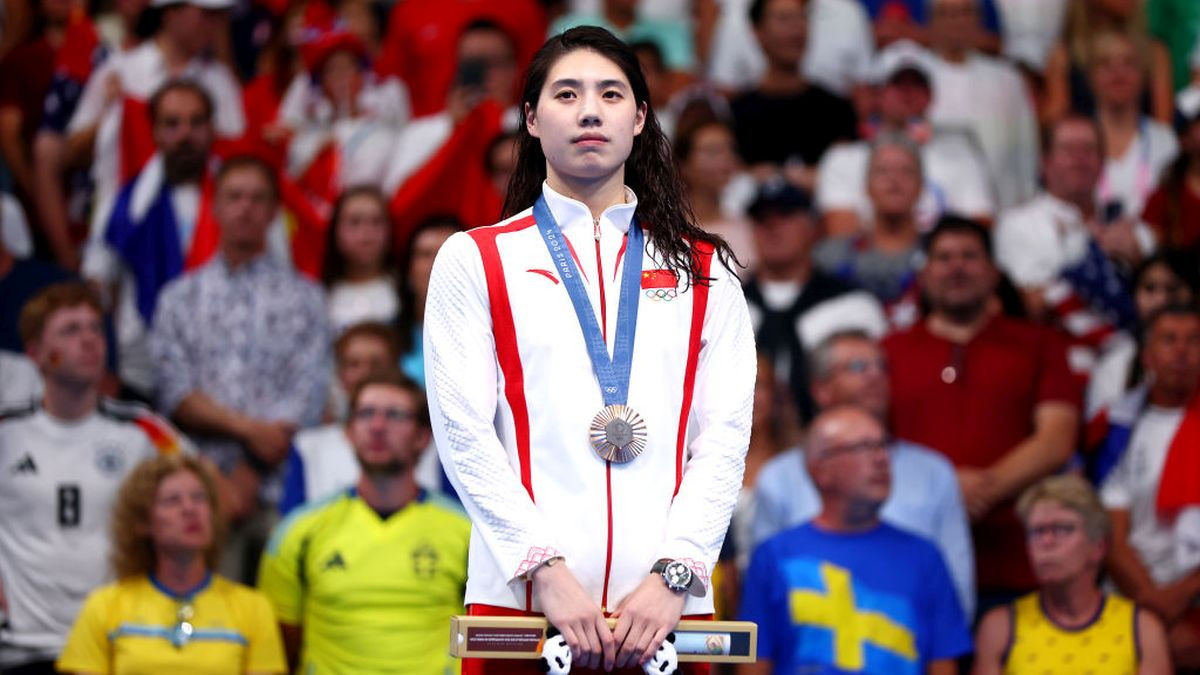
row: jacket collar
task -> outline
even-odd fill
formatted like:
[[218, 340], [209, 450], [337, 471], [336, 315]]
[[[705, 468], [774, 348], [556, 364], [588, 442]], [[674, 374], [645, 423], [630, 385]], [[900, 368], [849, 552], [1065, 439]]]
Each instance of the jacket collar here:
[[[565, 234], [582, 227], [590, 237], [594, 223], [590, 210], [584, 203], [561, 194], [543, 182], [543, 193], [549, 210]], [[608, 206], [600, 216], [600, 225], [616, 228], [622, 234], [627, 233], [637, 207], [637, 197], [630, 188], [625, 186], [625, 202]]]

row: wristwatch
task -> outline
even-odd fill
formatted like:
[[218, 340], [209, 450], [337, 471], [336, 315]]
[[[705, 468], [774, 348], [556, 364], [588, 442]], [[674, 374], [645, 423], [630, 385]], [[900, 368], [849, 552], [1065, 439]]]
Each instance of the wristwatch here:
[[651, 573], [661, 575], [668, 589], [676, 593], [689, 593], [694, 596], [703, 598], [706, 589], [687, 564], [681, 561], [669, 559], [660, 559], [651, 567]]

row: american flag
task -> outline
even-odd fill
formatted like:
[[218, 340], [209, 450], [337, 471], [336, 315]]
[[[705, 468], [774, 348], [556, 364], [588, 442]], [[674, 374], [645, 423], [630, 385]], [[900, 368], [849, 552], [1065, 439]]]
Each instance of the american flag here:
[[1068, 334], [1070, 341], [1068, 354], [1072, 370], [1084, 378], [1090, 373], [1100, 355], [1108, 346], [1112, 337], [1120, 330], [1135, 331], [1137, 322], [1136, 311], [1126, 282], [1115, 264], [1108, 258], [1093, 239], [1083, 260], [1063, 270], [1058, 280], [1045, 290], [1044, 297], [1058, 325]]

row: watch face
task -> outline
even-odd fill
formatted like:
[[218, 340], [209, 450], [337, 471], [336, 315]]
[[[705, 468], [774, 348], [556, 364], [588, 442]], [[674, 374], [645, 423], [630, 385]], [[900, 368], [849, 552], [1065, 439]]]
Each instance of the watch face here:
[[689, 586], [692, 576], [692, 571], [685, 563], [678, 561], [674, 561], [666, 565], [663, 574], [669, 586], [674, 590], [684, 590]]

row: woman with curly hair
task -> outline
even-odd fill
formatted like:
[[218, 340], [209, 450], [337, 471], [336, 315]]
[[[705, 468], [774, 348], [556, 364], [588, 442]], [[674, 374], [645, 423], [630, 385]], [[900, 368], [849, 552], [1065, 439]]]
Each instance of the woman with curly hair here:
[[[542, 615], [561, 632], [577, 667], [636, 669], [651, 658], [680, 618], [711, 616], [714, 598], [709, 581], [739, 491], [751, 423], [755, 354], [748, 312], [727, 244], [698, 227], [664, 135], [649, 104], [648, 87], [633, 51], [604, 29], [579, 26], [547, 40], [531, 65], [521, 100], [517, 162], [505, 203], [506, 222], [451, 235], [439, 252], [431, 273], [425, 318], [426, 379], [436, 443], [444, 466], [473, 523], [466, 602], [474, 615]], [[520, 666], [466, 660], [463, 673], [519, 673]], [[611, 631], [605, 615], [617, 619]]]
[[116, 499], [111, 525], [113, 543], [111, 561], [117, 580], [90, 593], [55, 666], [62, 672], [73, 673], [284, 673], [286, 668], [278, 628], [267, 600], [257, 592], [213, 573], [226, 527], [219, 516], [217, 485], [208, 470], [195, 458], [175, 453], [148, 460], [131, 471]]

